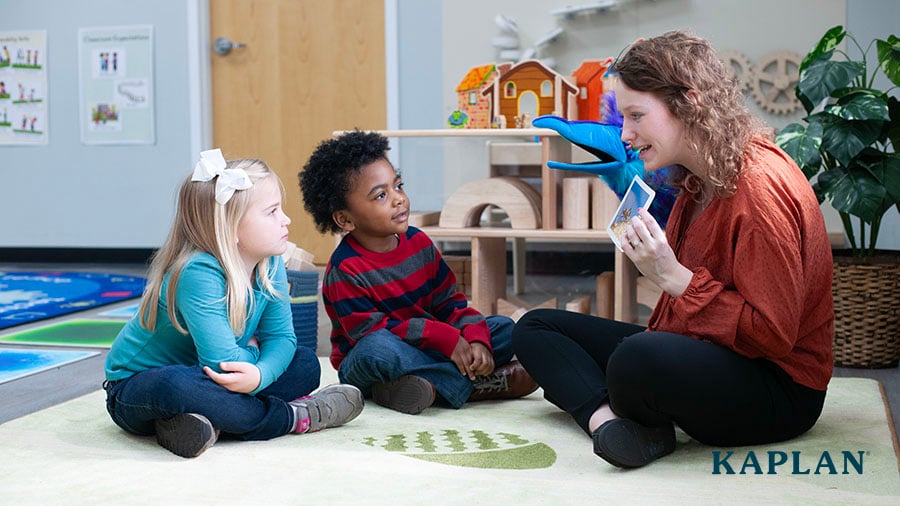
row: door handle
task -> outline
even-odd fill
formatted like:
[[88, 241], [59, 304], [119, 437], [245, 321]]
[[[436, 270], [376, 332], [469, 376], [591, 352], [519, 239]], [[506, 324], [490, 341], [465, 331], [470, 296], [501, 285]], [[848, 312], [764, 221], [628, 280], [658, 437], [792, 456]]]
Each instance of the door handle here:
[[246, 47], [245, 44], [238, 42], [233, 42], [226, 37], [218, 37], [213, 44], [214, 51], [221, 56], [225, 56], [229, 54], [233, 49], [237, 49], [241, 48]]

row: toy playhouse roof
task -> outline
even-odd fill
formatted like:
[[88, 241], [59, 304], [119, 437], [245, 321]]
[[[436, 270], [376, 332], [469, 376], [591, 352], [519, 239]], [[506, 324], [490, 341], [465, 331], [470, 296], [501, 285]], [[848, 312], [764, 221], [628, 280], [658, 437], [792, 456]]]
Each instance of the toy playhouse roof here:
[[483, 84], [491, 75], [496, 66], [495, 64], [491, 63], [472, 68], [465, 76], [455, 90], [458, 92], [475, 89], [480, 89]]
[[582, 62], [581, 66], [572, 73], [572, 75], [578, 84], [588, 83], [597, 78], [601, 78], [606, 71], [612, 59], [607, 59], [605, 60], [586, 60]]

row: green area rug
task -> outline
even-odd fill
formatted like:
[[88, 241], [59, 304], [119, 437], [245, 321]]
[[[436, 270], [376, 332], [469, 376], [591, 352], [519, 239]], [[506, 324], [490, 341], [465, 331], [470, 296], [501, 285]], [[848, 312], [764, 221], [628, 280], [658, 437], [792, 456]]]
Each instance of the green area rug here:
[[109, 348], [119, 332], [124, 326], [126, 322], [122, 321], [98, 320], [72, 320], [6, 335], [0, 337], [0, 343], [58, 346], [101, 347]]
[[[892, 434], [879, 384], [871, 379], [833, 379], [822, 418], [814, 429], [795, 440], [772, 445], [723, 449], [700, 445], [679, 432], [677, 452], [641, 469], [627, 471], [610, 466], [592, 454], [590, 441], [567, 416], [543, 399], [539, 391], [521, 400], [470, 404], [459, 410], [434, 407], [417, 416], [404, 415], [369, 403], [360, 417], [345, 426], [305, 435], [290, 435], [263, 442], [221, 441], [195, 460], [180, 459], [158, 446], [153, 438], [129, 436], [112, 423], [105, 411], [103, 392], [98, 391], [73, 401], [0, 425], [0, 497], [8, 504], [82, 503], [87, 504], [226, 503], [233, 504], [487, 504], [836, 504], [900, 504], [900, 477]], [[336, 375], [323, 358], [323, 385], [335, 381]]]

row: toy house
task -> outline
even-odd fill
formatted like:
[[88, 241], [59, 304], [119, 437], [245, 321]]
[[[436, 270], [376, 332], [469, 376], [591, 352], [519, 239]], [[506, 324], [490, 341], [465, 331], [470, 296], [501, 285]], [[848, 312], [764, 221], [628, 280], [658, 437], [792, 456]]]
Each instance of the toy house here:
[[581, 66], [571, 74], [578, 88], [578, 95], [577, 99], [578, 111], [577, 118], [581, 120], [601, 121], [600, 107], [602, 94], [608, 89], [606, 74], [612, 59], [604, 60], [586, 60], [582, 62]]
[[536, 60], [526, 60], [515, 64], [508, 71], [504, 72], [483, 90], [482, 94], [491, 97], [491, 104], [493, 121], [492, 126], [502, 128], [528, 128], [533, 118], [541, 115], [552, 114], [569, 119], [575, 119], [578, 107], [575, 99], [578, 90], [569, 77], [557, 73]]
[[460, 117], [465, 118], [464, 123], [455, 126], [466, 128], [491, 128], [491, 96], [482, 94], [483, 90], [487, 87], [503, 73], [511, 67], [511, 63], [496, 64], [492, 63], [471, 68], [456, 88], [458, 99], [457, 112], [461, 113]]

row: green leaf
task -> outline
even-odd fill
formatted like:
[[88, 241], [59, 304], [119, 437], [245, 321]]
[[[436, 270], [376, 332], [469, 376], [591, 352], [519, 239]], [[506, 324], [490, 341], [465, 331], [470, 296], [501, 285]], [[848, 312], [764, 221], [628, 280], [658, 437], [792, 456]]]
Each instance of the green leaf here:
[[853, 158], [859, 154], [862, 150], [877, 140], [883, 125], [883, 121], [867, 120], [847, 120], [830, 112], [836, 107], [830, 105], [821, 113], [814, 115], [822, 124], [824, 128], [823, 133], [822, 149], [832, 155], [841, 165], [848, 166]]
[[891, 144], [895, 151], [900, 149], [900, 101], [895, 97], [889, 97], [888, 102], [889, 114], [891, 119], [888, 124], [884, 136], [888, 139], [890, 139]]
[[900, 154], [894, 153], [884, 153], [870, 147], [862, 154], [861, 161], [877, 180], [883, 185], [890, 200], [887, 207], [900, 202]]
[[888, 38], [888, 41], [876, 40], [876, 46], [879, 64], [879, 67], [882, 71], [894, 85], [900, 86], [900, 39], [893, 35]]
[[887, 96], [883, 94], [876, 95], [870, 90], [860, 90], [858, 89], [841, 97], [835, 105], [829, 108], [829, 113], [848, 120], [867, 120], [888, 121], [890, 118], [887, 100]]
[[828, 197], [832, 205], [837, 211], [846, 213], [856, 216], [869, 223], [882, 214], [882, 205], [886, 192], [881, 183], [866, 170], [862, 168], [847, 170], [843, 167], [838, 167], [832, 170], [821, 173], [818, 178], [818, 182], [823, 191]]
[[[804, 57], [798, 70], [800, 74], [811, 62], [826, 53], [830, 53], [835, 47], [841, 43], [846, 34], [843, 26], [839, 25], [828, 30], [818, 42], [811, 52]], [[825, 59], [830, 59], [830, 55]]]
[[776, 143], [793, 159], [809, 178], [818, 173], [821, 162], [821, 157], [819, 151], [822, 141], [822, 125], [818, 122], [813, 122], [807, 127], [797, 123], [793, 123], [785, 127], [776, 137]]
[[[845, 61], [832, 61], [824, 56], [819, 59], [813, 60], [806, 69], [801, 72], [799, 82], [796, 88], [797, 95], [808, 112], [812, 110], [823, 100], [833, 95], [835, 91], [846, 87], [858, 76], [864, 72], [864, 67], [861, 62]], [[829, 59], [832, 53], [827, 53]]]

